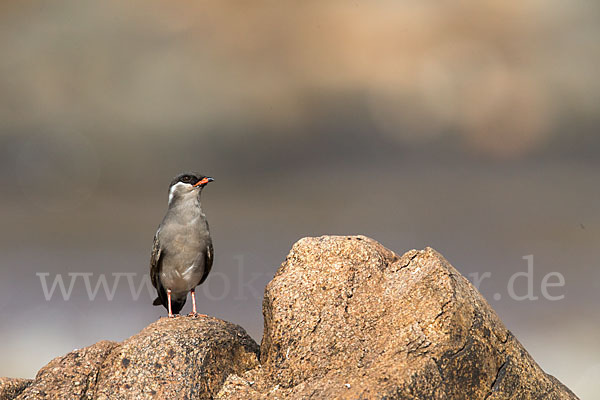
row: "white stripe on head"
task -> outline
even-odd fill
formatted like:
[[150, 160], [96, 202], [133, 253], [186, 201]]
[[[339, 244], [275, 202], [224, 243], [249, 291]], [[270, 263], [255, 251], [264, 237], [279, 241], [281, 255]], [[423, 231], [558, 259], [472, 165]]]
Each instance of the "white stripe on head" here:
[[193, 188], [193, 186], [182, 182], [178, 182], [170, 188], [169, 193], [169, 199], [168, 204], [171, 204], [172, 201], [175, 196], [175, 193], [181, 191], [185, 188], [189, 190]]

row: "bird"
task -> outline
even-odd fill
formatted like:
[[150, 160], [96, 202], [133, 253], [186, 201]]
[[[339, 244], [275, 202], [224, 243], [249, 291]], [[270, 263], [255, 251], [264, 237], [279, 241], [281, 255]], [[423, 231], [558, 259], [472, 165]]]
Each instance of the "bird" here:
[[169, 186], [168, 208], [154, 236], [150, 265], [150, 273], [152, 284], [156, 288], [158, 296], [152, 303], [156, 306], [163, 305], [168, 311], [169, 319], [179, 313], [185, 304], [188, 292], [190, 292], [193, 304], [191, 315], [197, 315], [195, 295], [195, 288], [205, 281], [212, 267], [214, 250], [207, 220], [201, 205], [200, 196], [204, 187], [215, 179], [195, 172], [187, 172], [177, 175], [171, 182]]

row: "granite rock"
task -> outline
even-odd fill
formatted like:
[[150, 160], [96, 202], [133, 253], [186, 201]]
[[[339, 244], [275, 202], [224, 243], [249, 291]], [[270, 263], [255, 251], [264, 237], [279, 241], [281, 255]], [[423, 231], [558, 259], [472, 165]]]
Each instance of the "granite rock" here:
[[261, 366], [243, 374], [229, 377], [219, 394], [218, 398], [237, 399], [277, 398], [282, 399], [509, 399], [576, 399], [575, 395], [557, 380], [543, 371], [506, 327], [474, 286], [433, 249], [413, 250], [399, 256], [373, 240], [362, 236], [325, 236], [317, 238], [305, 238], [296, 243], [266, 289], [263, 303], [264, 331], [261, 347]]
[[241, 327], [215, 318], [204, 316], [183, 316], [172, 319], [163, 318], [151, 324], [139, 333], [120, 343], [104, 341], [55, 359], [39, 371], [34, 381], [17, 396], [19, 400], [34, 399], [211, 399], [221, 387], [226, 377], [231, 374], [239, 374], [258, 365], [258, 346]]

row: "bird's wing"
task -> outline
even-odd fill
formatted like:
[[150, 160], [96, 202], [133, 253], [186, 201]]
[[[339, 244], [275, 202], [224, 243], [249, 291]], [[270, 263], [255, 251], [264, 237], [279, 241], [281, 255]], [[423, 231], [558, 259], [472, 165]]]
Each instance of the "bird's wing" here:
[[158, 231], [154, 236], [154, 240], [150, 262], [150, 274], [152, 283], [155, 288], [158, 288], [158, 283], [161, 266], [161, 262], [162, 250], [159, 240], [158, 235]]
[[213, 262], [213, 247], [212, 242], [210, 239], [205, 252], [205, 257], [204, 270], [203, 275], [199, 283], [200, 284], [202, 284], [206, 279], [211, 269]]

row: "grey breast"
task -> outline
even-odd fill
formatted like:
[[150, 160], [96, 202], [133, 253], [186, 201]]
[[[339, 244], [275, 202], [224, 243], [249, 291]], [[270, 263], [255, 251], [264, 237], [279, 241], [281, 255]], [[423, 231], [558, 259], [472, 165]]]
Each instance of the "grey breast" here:
[[183, 295], [198, 285], [205, 271], [206, 253], [210, 245], [210, 239], [207, 222], [203, 213], [199, 210], [187, 210], [186, 215], [181, 215], [176, 211], [168, 212], [158, 234], [163, 254], [160, 278], [164, 287], [171, 290], [174, 296]]

